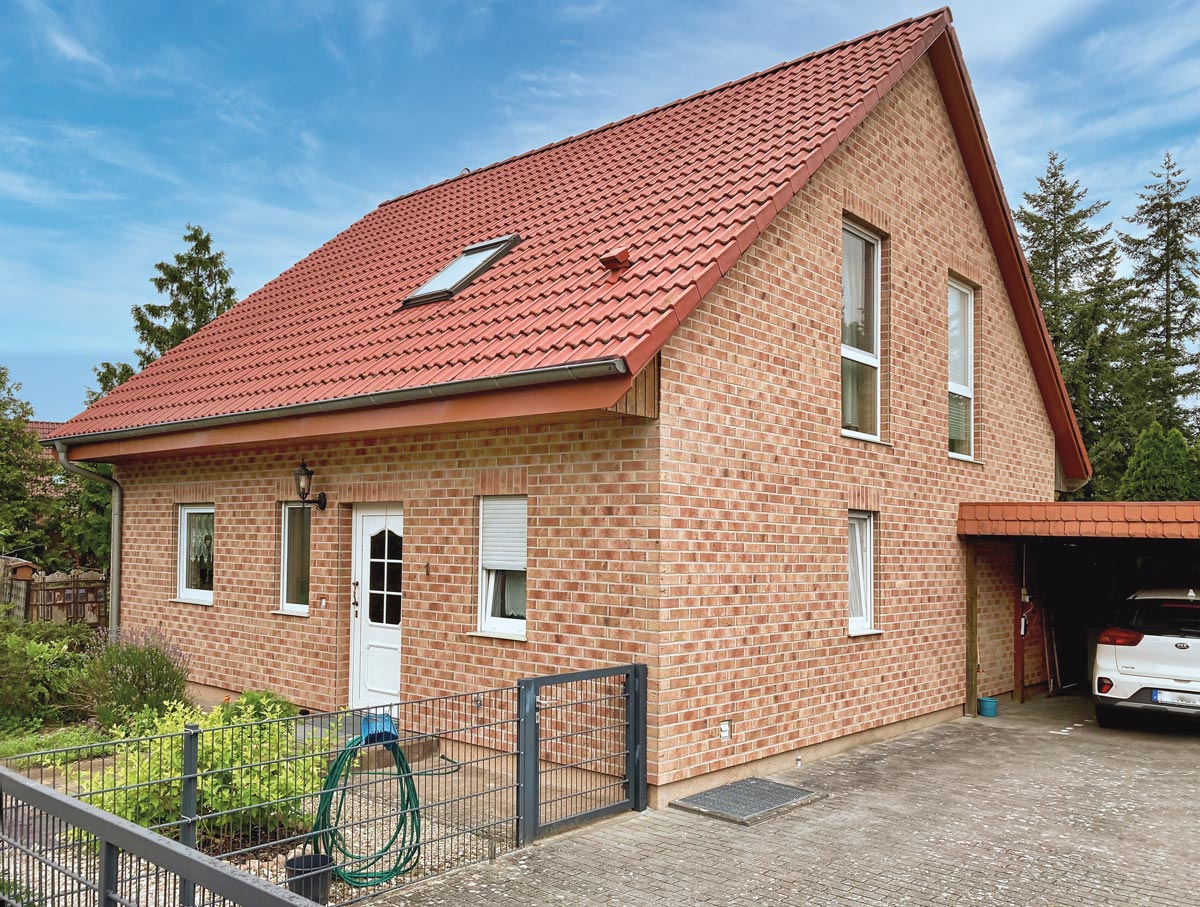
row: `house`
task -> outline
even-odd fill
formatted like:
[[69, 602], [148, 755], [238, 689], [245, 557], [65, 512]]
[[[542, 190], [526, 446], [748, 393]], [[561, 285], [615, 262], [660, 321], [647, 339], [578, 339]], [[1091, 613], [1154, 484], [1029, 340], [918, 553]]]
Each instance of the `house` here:
[[[1011, 546], [983, 539], [969, 550], [955, 533], [962, 501], [1045, 501], [1091, 474], [978, 114], [948, 10], [940, 10], [386, 202], [57, 431], [72, 460], [112, 462], [124, 491], [124, 571], [119, 601], [125, 625], [162, 628], [189, 652], [196, 680], [225, 686], [278, 689], [312, 708], [365, 704], [506, 685], [523, 676], [641, 660], [649, 665], [650, 782], [659, 794], [792, 760], [794, 752], [960, 715], [978, 681], [966, 663], [979, 645], [980, 693], [1005, 692], [1018, 575]], [[308, 505], [297, 500], [295, 472], [310, 487]]]

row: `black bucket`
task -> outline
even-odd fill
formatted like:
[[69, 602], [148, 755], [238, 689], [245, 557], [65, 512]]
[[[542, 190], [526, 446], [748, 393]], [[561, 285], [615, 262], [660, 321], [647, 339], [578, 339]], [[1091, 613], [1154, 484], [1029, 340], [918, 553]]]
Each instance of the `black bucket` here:
[[334, 859], [328, 854], [313, 853], [290, 858], [285, 861], [286, 885], [290, 891], [322, 905], [328, 904]]

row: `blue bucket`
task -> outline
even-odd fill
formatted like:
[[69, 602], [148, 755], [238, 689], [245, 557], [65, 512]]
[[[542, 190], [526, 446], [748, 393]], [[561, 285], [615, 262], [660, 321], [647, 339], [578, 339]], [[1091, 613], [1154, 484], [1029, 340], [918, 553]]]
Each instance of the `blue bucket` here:
[[980, 697], [978, 700], [978, 713], [980, 717], [993, 718], [997, 716], [998, 704], [997, 698], [993, 697]]

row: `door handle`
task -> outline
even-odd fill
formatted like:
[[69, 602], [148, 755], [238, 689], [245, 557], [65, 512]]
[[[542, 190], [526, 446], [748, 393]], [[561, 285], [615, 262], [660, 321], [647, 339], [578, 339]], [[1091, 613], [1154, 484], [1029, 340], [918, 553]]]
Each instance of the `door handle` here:
[[353, 614], [354, 618], [358, 618], [359, 614], [359, 598], [358, 594], [359, 588], [359, 581], [356, 580], [352, 582], [352, 600]]

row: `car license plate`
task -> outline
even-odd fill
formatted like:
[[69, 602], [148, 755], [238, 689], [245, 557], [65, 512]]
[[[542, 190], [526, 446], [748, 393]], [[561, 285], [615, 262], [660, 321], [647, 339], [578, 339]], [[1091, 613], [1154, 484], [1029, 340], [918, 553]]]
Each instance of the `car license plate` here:
[[1159, 690], [1152, 690], [1152, 700], [1157, 704], [1192, 706], [1200, 707], [1200, 694]]

